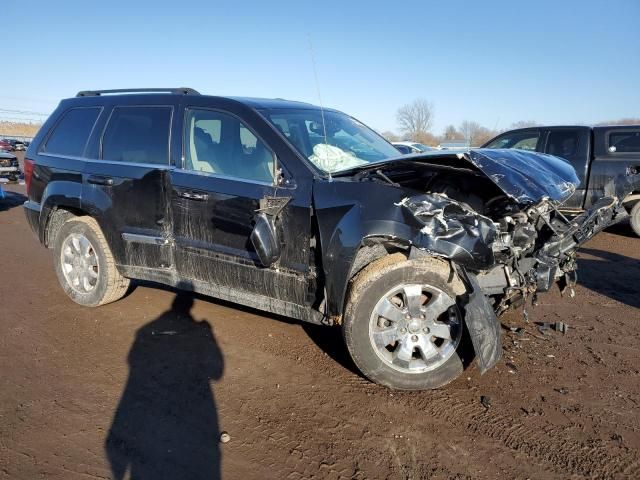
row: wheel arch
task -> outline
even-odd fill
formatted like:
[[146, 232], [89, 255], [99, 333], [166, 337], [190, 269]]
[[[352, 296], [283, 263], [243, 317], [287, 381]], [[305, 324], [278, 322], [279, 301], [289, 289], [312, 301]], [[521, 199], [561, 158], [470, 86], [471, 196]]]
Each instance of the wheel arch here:
[[64, 223], [70, 218], [87, 215], [80, 208], [74, 207], [56, 205], [49, 209], [48, 210], [48, 215], [43, 219], [44, 223], [44, 227], [42, 231], [42, 240], [44, 245], [48, 248], [52, 248], [57, 234]]
[[408, 256], [410, 248], [410, 241], [394, 237], [382, 235], [371, 235], [362, 238], [354, 245], [347, 249], [342, 244], [340, 248], [329, 249], [331, 253], [323, 255], [327, 301], [327, 313], [335, 323], [340, 324], [342, 320], [349, 282], [368, 265], [388, 255], [401, 252]]
[[81, 215], [86, 214], [81, 207], [81, 200], [82, 184], [78, 182], [63, 180], [58, 180], [49, 182], [44, 191], [40, 200], [39, 231], [39, 239], [48, 249], [52, 243], [51, 233], [56, 233], [50, 229], [58, 226], [59, 215], [75, 215]]

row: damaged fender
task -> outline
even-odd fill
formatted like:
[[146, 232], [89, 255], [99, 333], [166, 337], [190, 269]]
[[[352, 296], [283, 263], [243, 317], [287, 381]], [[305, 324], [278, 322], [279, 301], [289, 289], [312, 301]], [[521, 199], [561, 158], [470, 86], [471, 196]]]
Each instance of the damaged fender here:
[[465, 323], [469, 332], [478, 361], [481, 375], [494, 366], [502, 358], [502, 349], [500, 323], [493, 309], [474, 275], [461, 268], [458, 272], [468, 286], [468, 300], [465, 306]]
[[494, 257], [491, 245], [496, 238], [497, 229], [495, 223], [490, 219], [477, 213], [462, 203], [449, 198], [442, 194], [426, 194], [403, 199], [397, 205], [405, 208], [422, 226], [411, 242], [415, 247], [452, 260], [461, 265], [477, 269], [489, 267], [495, 263]]

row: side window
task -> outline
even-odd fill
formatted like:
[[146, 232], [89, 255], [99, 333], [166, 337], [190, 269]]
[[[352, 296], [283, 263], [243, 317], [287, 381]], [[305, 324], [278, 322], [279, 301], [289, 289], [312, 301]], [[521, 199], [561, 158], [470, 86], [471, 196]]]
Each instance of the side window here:
[[546, 153], [570, 160], [574, 159], [578, 155], [579, 143], [579, 135], [577, 131], [567, 130], [552, 130], [549, 134], [547, 144]]
[[100, 107], [92, 107], [90, 108], [76, 108], [68, 110], [63, 116], [61, 120], [57, 123], [42, 150], [44, 152], [68, 156], [82, 156], [90, 135], [101, 109]]
[[635, 131], [631, 130], [629, 131], [625, 131], [613, 132], [609, 134], [608, 149], [609, 153], [640, 153], [640, 131]]
[[138, 106], [115, 107], [105, 129], [102, 141], [102, 159], [127, 162], [160, 164], [165, 165], [169, 164], [169, 146], [171, 115], [172, 107]]
[[540, 135], [532, 136], [518, 140], [511, 148], [520, 149], [524, 150], [535, 151], [539, 136]]
[[215, 111], [195, 109], [188, 109], [186, 115], [184, 138], [184, 146], [185, 168], [191, 170], [234, 177], [247, 180], [272, 183], [274, 178], [275, 158], [271, 150], [259, 139], [238, 119], [230, 115]]
[[486, 148], [491, 148], [496, 149], [503, 148], [507, 149], [512, 148], [531, 151], [535, 151], [540, 135], [540, 131], [534, 131], [530, 132], [524, 132], [504, 135], [491, 142]]

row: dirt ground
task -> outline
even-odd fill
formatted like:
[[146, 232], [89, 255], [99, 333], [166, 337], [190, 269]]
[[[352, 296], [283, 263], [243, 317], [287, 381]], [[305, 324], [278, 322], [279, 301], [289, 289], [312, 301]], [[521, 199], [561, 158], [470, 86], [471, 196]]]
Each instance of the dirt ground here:
[[[528, 308], [529, 324], [518, 311], [503, 316], [504, 325], [524, 326], [526, 333], [504, 332], [504, 361], [482, 377], [474, 364], [459, 380], [436, 392], [399, 393], [371, 384], [356, 373], [342, 344], [339, 330], [307, 325], [199, 296], [193, 302], [159, 286], [139, 285], [121, 301], [96, 309], [81, 308], [64, 296], [55, 277], [50, 253], [36, 242], [22, 213], [24, 186], [10, 186], [13, 192], [0, 208], [0, 478], [27, 479], [147, 478], [293, 479], [302, 478], [457, 478], [640, 478], [640, 242], [625, 224], [597, 236], [580, 253], [580, 283], [574, 299], [561, 297], [557, 292], [542, 295], [538, 307]], [[534, 326], [535, 321], [568, 323], [568, 334], [552, 333], [544, 337]], [[231, 436], [228, 443], [218, 442], [223, 430]]]

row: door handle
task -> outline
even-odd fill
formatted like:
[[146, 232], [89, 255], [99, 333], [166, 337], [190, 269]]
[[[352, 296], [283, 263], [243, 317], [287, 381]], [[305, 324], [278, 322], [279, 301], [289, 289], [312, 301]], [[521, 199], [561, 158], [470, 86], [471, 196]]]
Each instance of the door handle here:
[[98, 185], [109, 186], [113, 186], [114, 182], [113, 178], [105, 176], [97, 175], [90, 175], [87, 179], [88, 183]]
[[191, 191], [180, 191], [178, 194], [179, 196], [187, 199], [194, 200], [203, 201], [208, 199], [208, 194], [204, 193], [197, 192]]

